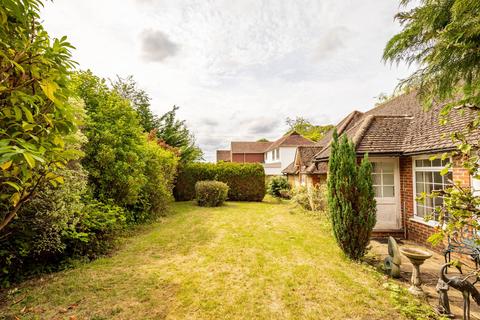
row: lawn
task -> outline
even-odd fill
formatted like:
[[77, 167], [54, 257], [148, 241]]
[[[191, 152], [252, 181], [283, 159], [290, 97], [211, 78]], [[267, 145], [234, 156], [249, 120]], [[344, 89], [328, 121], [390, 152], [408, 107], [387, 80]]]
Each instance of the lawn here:
[[125, 240], [115, 254], [75, 268], [24, 283], [9, 297], [0, 310], [0, 316], [23, 319], [257, 319], [403, 319], [391, 297], [392, 293], [383, 288], [383, 277], [367, 266], [350, 262], [344, 258], [334, 242], [327, 221], [293, 210], [290, 204], [273, 202], [253, 203], [230, 202], [220, 208], [200, 208], [189, 202], [175, 204], [172, 213], [161, 221], [145, 228], [135, 236]]

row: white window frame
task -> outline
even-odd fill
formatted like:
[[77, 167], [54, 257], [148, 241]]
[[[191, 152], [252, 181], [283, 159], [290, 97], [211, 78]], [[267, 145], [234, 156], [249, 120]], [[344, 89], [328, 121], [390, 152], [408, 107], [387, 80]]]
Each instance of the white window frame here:
[[[417, 195], [417, 188], [416, 175], [417, 169], [416, 164], [416, 160], [430, 160], [431, 157], [435, 156], [439, 159], [441, 158], [441, 154], [434, 154], [430, 155], [425, 155], [412, 157], [412, 174], [413, 196], [413, 216], [412, 220], [420, 222], [426, 224], [430, 226], [438, 226], [438, 221], [433, 220], [425, 221], [424, 217], [417, 216], [417, 203], [416, 199]], [[423, 168], [428, 168], [431, 170], [418, 170], [420, 172], [435, 172], [443, 170], [444, 166], [438, 167], [420, 167]], [[452, 158], [448, 158], [450, 162], [452, 162]], [[452, 172], [452, 169], [449, 169], [449, 172]]]

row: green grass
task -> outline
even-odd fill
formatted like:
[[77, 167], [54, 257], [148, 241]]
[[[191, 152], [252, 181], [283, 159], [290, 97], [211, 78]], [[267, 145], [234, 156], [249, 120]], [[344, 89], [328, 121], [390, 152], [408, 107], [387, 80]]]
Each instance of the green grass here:
[[0, 310], [0, 316], [16, 316], [20, 319], [79, 319], [324, 319], [403, 319], [391, 297], [391, 293], [383, 287], [383, 278], [370, 267], [353, 263], [344, 258], [333, 240], [328, 224], [323, 220], [297, 212], [285, 203], [229, 203], [219, 208], [201, 208], [188, 202], [174, 204], [174, 213], [127, 240], [112, 257], [106, 257], [73, 269], [26, 282], [10, 295]]

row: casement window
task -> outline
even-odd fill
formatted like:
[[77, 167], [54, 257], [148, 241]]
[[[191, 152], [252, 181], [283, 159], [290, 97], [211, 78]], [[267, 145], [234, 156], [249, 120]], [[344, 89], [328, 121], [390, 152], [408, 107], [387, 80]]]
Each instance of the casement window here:
[[[435, 191], [440, 191], [448, 187], [449, 183], [452, 179], [452, 171], [449, 172], [443, 176], [440, 173], [443, 169], [445, 165], [449, 163], [450, 159], [441, 160], [439, 159], [432, 160], [426, 159], [420, 159], [418, 158], [413, 160], [414, 190], [415, 216], [423, 219], [427, 215], [432, 213], [435, 208], [443, 205], [443, 198], [439, 197], [431, 198], [427, 197], [422, 201], [417, 201], [416, 198], [421, 196], [423, 192], [428, 195]], [[436, 221], [436, 216], [432, 218]]]

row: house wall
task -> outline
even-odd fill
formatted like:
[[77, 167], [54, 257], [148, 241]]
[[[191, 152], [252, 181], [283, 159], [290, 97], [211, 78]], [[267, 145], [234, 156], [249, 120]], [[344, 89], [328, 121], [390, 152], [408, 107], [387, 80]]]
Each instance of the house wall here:
[[263, 163], [264, 161], [264, 154], [262, 153], [232, 153], [232, 162], [243, 163]]
[[[400, 172], [401, 190], [402, 212], [402, 216], [406, 230], [406, 235], [407, 239], [412, 240], [420, 244], [429, 246], [427, 240], [434, 232], [434, 222], [426, 222], [421, 219], [414, 216], [414, 197], [415, 199], [413, 184], [413, 161], [412, 157], [400, 157]], [[467, 187], [471, 185], [470, 176], [467, 170], [461, 167], [459, 159], [454, 159], [452, 172], [453, 176], [453, 180], [458, 181], [464, 186]], [[443, 249], [443, 245], [436, 248], [432, 248], [438, 251]]]
[[265, 173], [268, 175], [282, 175], [282, 170], [292, 163], [295, 159], [296, 147], [279, 147], [279, 159], [272, 159], [273, 150], [266, 153], [265, 160]]

